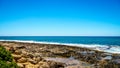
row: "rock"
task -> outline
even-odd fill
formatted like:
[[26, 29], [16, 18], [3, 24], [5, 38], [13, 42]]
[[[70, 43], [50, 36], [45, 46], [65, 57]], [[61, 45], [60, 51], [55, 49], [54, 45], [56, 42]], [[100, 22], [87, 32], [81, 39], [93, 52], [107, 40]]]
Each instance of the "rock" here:
[[25, 68], [38, 68], [36, 67], [35, 66], [35, 65], [29, 63], [28, 65], [25, 65]]
[[112, 56], [116, 59], [120, 59], [120, 55], [114, 55]]
[[54, 68], [65, 68], [66, 65], [62, 63], [57, 63], [57, 66]]
[[34, 55], [30, 53], [26, 55], [29, 57], [32, 58], [34, 57]]
[[43, 60], [43, 58], [41, 57], [37, 57], [35, 58], [32, 59], [38, 62]]
[[37, 64], [42, 65], [46, 62], [41, 61]]
[[104, 53], [103, 52], [102, 57], [108, 56], [112, 56], [112, 54], [110, 53]]
[[12, 55], [16, 61], [22, 57], [23, 56], [19, 55], [12, 54]]
[[49, 64], [51, 68], [55, 68], [57, 64], [56, 62], [52, 62], [48, 61], [47, 63]]
[[49, 51], [53, 52], [51, 53], [58, 54], [63, 54], [67, 52], [68, 51], [62, 51], [58, 48], [55, 48]]
[[32, 63], [33, 64], [37, 64], [38, 62], [32, 59], [28, 58], [28, 62]]
[[6, 50], [10, 50], [10, 48], [9, 47], [5, 47]]
[[34, 56], [36, 57], [40, 57], [40, 53], [35, 53]]
[[22, 50], [22, 54], [26, 54], [28, 53], [24, 50]]
[[27, 59], [22, 57], [21, 59], [17, 60], [19, 63], [23, 63], [27, 62]]
[[20, 63], [17, 63], [17, 64], [20, 68], [24, 68], [24, 65]]
[[30, 56], [29, 57], [27, 52], [23, 50], [22, 53], [22, 57], [29, 58]]
[[24, 45], [20, 45], [15, 47], [17, 49], [22, 49], [26, 47]]
[[64, 68], [66, 65], [63, 63], [58, 62], [54, 62], [52, 61], [50, 65], [50, 68]]
[[88, 52], [84, 51], [79, 53], [83, 54], [81, 55], [87, 55], [87, 53]]
[[102, 59], [106, 60], [111, 60], [112, 58], [112, 56], [107, 56]]
[[102, 60], [100, 61], [99, 62], [100, 66], [105, 65], [109, 64], [108, 63], [106, 60]]
[[15, 54], [19, 55], [23, 53], [19, 50], [15, 50], [14, 54]]
[[11, 51], [13, 54], [15, 52], [15, 48], [11, 47], [10, 46], [9, 51]]
[[112, 61], [115, 63], [116, 64], [120, 64], [120, 59], [116, 59]]
[[75, 58], [72, 56], [69, 57], [70, 60], [74, 60]]
[[53, 68], [51, 67], [50, 66], [48, 63], [44, 62], [40, 61], [42, 62], [39, 62], [39, 68]]
[[87, 53], [91, 54], [95, 54], [95, 51], [90, 51]]

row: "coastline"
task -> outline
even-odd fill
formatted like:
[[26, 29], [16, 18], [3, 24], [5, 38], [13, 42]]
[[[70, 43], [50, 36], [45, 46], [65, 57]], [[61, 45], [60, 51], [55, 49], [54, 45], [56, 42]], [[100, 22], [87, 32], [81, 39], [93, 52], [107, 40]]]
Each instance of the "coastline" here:
[[[89, 45], [85, 44], [79, 44], [65, 43], [51, 42], [42, 41], [38, 41], [26, 40], [0, 40], [1, 41], [15, 42], [28, 43], [42, 44], [47, 44], [54, 45], [58, 45], [71, 46], [75, 47], [86, 48], [92, 50], [96, 50], [97, 51], [110, 53], [115, 54], [120, 54], [120, 48], [119, 50], [120, 46], [119, 47], [117, 46], [109, 46], [96, 44], [87, 44]], [[111, 47], [111, 51], [110, 49]], [[116, 51], [115, 52], [115, 50], [116, 50]]]
[[[110, 66], [115, 67], [113, 66], [120, 67], [120, 62], [117, 60], [120, 60], [120, 54], [109, 53], [96, 50], [94, 50], [87, 48], [81, 47], [71, 46], [67, 46], [60, 44], [61, 45], [57, 44], [50, 44], [34, 43], [23, 42], [7, 41], [0, 41], [0, 45], [4, 46], [6, 49], [10, 51], [14, 54], [16, 53], [16, 50], [18, 54], [19, 52], [18, 56], [20, 54], [28, 55], [27, 54], [31, 54], [33, 56], [39, 56], [46, 59], [47, 60], [46, 58], [52, 58], [51, 62], [52, 61], [57, 62], [59, 61], [54, 61], [53, 58], [59, 58], [55, 60], [57, 60], [61, 58], [66, 58], [68, 61], [69, 57], [71, 60], [71, 58], [75, 60], [81, 61], [83, 63], [84, 61], [86, 65], [87, 64], [88, 67], [98, 67], [103, 66], [100, 68], [105, 68], [105, 66]], [[80, 68], [84, 68], [85, 65], [79, 64], [78, 65], [83, 66]], [[74, 65], [72, 66], [76, 66], [78, 64]], [[69, 68], [69, 64], [66, 68], [68, 67]], [[14, 55], [12, 56], [15, 57]], [[22, 64], [24, 65], [23, 62]], [[66, 65], [65, 62], [64, 64]], [[28, 57], [30, 56], [26, 56]], [[18, 61], [17, 59], [16, 61]], [[107, 64], [104, 64], [105, 63]]]

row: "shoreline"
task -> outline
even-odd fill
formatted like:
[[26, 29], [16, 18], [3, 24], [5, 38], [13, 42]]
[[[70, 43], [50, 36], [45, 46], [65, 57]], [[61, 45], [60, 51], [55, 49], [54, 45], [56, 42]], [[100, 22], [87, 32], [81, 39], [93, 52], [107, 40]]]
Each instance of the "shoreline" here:
[[[17, 57], [14, 54], [20, 55], [23, 54], [23, 56], [30, 57], [30, 55], [35, 56], [41, 57], [43, 58], [47, 57], [49, 58], [48, 60], [52, 58], [51, 62], [52, 61], [56, 62], [58, 62], [57, 60], [62, 59], [62, 58], [66, 58], [67, 61], [68, 59], [71, 60], [71, 58], [76, 60], [80, 60], [78, 61], [83, 62], [80, 64], [78, 64], [79, 66], [83, 66], [82, 67], [79, 68], [84, 68], [86, 64], [88, 68], [89, 67], [93, 67], [91, 68], [103, 66], [100, 68], [104, 68], [110, 66], [110, 67], [112, 66], [114, 68], [114, 66], [120, 67], [120, 61], [119, 63], [120, 58], [120, 54], [115, 54], [104, 52], [99, 51], [86, 48], [79, 47], [73, 46], [58, 45], [56, 44], [46, 44], [32, 43], [20, 42], [0, 41], [0, 45], [4, 46], [5, 48], [13, 53], [13, 57]], [[77, 66], [77, 63], [76, 65], [72, 64], [72, 65], [76, 67]], [[84, 62], [86, 63], [83, 65], [82, 64]], [[24, 65], [26, 64], [22, 63], [20, 63]], [[59, 59], [56, 59], [56, 61], [55, 60], [55, 58], [57, 58]], [[15, 61], [18, 62], [18, 60]], [[68, 68], [69, 68], [69, 66], [72, 67], [69, 65]], [[63, 67], [66, 68], [68, 67]], [[48, 62], [47, 60], [46, 62]], [[34, 65], [33, 63], [32, 65]], [[62, 61], [61, 62], [62, 64]]]
[[[113, 48], [114, 46], [112, 47], [111, 46], [99, 45], [98, 44], [72, 44], [72, 43], [45, 42], [45, 41], [42, 41], [40, 42], [40, 41], [32, 41], [32, 40], [0, 40], [0, 42], [3, 41], [3, 42], [6, 41], [6, 42], [35, 43], [35, 44], [48, 44], [49, 45], [50, 44], [50, 45], [64, 45], [64, 46], [73, 46], [74, 47], [86, 48], [92, 50], [100, 51], [100, 52], [107, 52], [107, 53], [112, 53], [112, 54], [120, 54], [120, 51], [116, 52], [115, 51], [112, 51], [113, 49], [112, 50], [109, 50], [110, 48]], [[115, 46], [116, 48], [114, 48], [116, 50], [116, 49], [118, 46]], [[117, 50], [120, 48], [120, 45], [119, 47]], [[106, 50], [105, 50], [106, 49]], [[107, 49], [108, 49], [108, 50]]]

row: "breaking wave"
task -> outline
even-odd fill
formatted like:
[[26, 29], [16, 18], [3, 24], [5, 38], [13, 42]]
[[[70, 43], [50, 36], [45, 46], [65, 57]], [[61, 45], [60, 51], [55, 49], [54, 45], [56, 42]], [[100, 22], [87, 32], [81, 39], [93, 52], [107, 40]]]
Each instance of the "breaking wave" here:
[[74, 46], [87, 48], [100, 51], [112, 53], [119, 53], [120, 55], [120, 46], [116, 45], [107, 45], [93, 44], [79, 44], [65, 43], [54, 42], [40, 41], [35, 41], [29, 40], [31, 41], [19, 40], [0, 40], [1, 41], [5, 41], [18, 42], [29, 43], [33, 43], [46, 44], [56, 44], [61, 45]]

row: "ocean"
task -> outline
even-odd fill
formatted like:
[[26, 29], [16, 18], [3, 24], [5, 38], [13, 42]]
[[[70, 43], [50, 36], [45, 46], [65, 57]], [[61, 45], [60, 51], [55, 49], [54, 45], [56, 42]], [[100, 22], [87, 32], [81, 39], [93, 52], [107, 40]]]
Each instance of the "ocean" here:
[[33, 43], [37, 43], [52, 44], [57, 44], [66, 45], [73, 46], [84, 47], [96, 50], [107, 52], [114, 53], [119, 53], [120, 55], [120, 37], [118, 36], [113, 37], [115, 36], [0, 36], [0, 41], [11, 41], [24, 42]]

